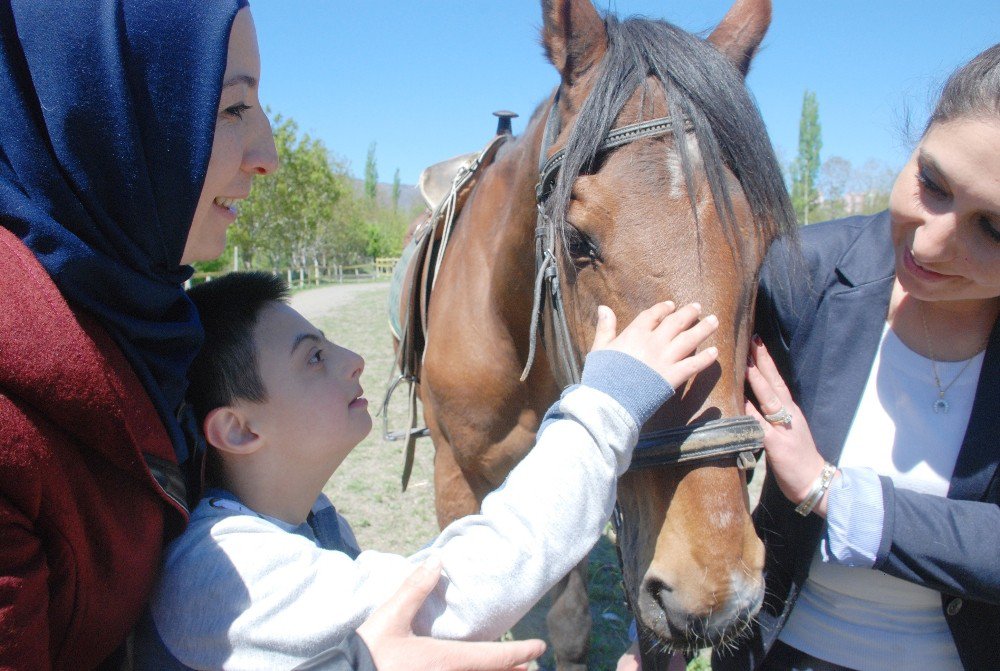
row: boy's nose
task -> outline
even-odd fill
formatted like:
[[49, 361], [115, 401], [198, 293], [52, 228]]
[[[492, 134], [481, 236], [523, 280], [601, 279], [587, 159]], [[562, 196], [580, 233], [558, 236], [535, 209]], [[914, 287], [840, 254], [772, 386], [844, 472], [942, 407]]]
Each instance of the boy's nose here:
[[365, 360], [359, 355], [352, 352], [353, 357], [352, 366], [351, 378], [356, 379], [360, 377], [365, 367]]

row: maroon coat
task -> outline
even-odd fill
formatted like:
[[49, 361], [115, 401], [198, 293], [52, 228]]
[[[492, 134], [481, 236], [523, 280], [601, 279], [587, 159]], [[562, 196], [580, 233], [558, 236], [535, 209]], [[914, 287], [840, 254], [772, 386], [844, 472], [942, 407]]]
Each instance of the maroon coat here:
[[33, 255], [15, 236], [0, 226], [0, 668], [93, 668], [115, 651], [139, 617], [155, 582], [167, 530], [183, 527], [187, 514], [157, 485], [146, 462], [169, 464], [176, 462], [169, 439], [153, 405], [119, 348], [94, 320], [72, 310]]

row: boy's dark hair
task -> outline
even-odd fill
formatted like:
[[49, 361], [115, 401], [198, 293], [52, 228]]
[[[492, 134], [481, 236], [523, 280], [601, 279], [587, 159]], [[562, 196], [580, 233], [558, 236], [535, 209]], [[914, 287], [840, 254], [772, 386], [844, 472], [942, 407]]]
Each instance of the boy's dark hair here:
[[238, 400], [262, 402], [267, 400], [267, 393], [259, 373], [254, 336], [254, 331], [260, 312], [268, 303], [288, 301], [288, 285], [280, 278], [264, 272], [235, 272], [196, 286], [186, 292], [197, 308], [205, 333], [205, 342], [189, 369], [189, 387], [186, 400], [193, 406], [200, 427], [209, 411], [231, 405]]

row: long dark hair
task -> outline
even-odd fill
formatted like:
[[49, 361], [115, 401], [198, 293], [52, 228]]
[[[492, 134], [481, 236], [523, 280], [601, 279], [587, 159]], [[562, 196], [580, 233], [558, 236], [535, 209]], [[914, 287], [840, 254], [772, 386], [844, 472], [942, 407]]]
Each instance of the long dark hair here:
[[952, 74], [947, 81], [936, 106], [925, 129], [924, 134], [934, 124], [969, 117], [1000, 117], [1000, 42], [986, 49]]

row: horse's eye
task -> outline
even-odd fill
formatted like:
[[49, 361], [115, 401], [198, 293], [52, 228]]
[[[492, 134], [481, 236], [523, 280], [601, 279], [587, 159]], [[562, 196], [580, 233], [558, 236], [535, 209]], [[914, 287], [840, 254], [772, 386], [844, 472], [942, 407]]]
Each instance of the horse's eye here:
[[600, 261], [600, 256], [599, 251], [595, 243], [588, 236], [572, 225], [566, 226], [566, 236], [567, 252], [575, 264], [584, 265], [595, 263]]

